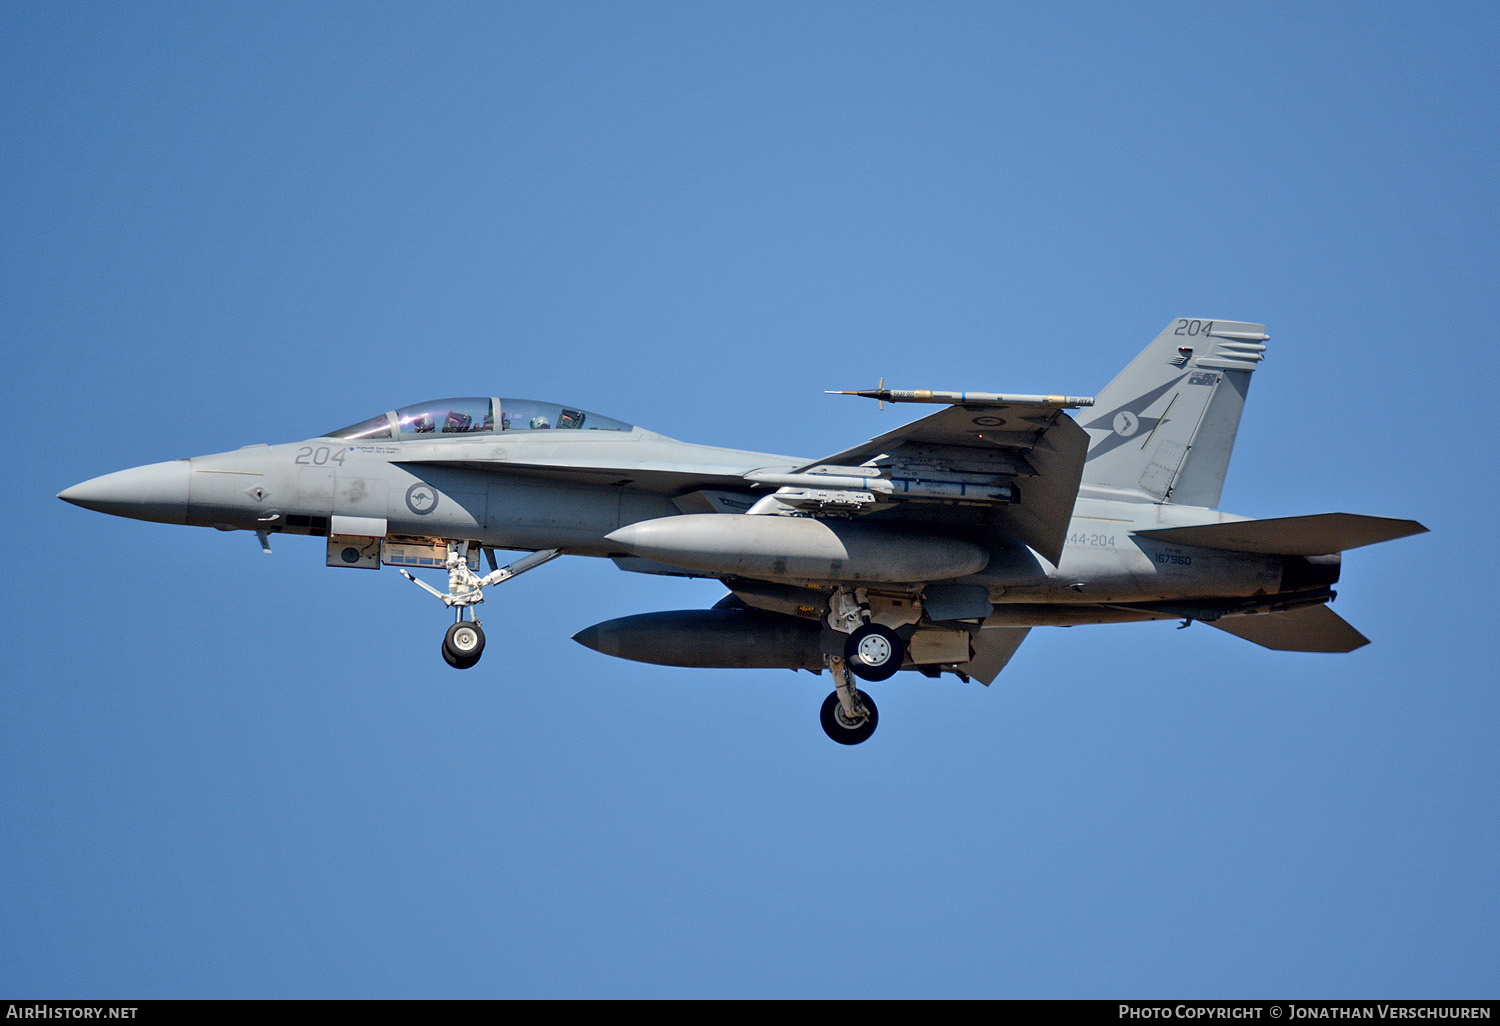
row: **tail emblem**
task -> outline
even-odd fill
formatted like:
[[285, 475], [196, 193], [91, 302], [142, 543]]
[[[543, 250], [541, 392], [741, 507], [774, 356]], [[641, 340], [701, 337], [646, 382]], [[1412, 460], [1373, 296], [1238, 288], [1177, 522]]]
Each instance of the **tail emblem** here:
[[1086, 462], [1108, 453], [1139, 433], [1144, 427], [1148, 439], [1158, 426], [1168, 420], [1166, 415], [1171, 409], [1171, 403], [1160, 417], [1148, 417], [1143, 414], [1165, 394], [1184, 380], [1186, 373], [1108, 412], [1081, 426], [1091, 432], [1110, 432], [1094, 440], [1086, 458]]

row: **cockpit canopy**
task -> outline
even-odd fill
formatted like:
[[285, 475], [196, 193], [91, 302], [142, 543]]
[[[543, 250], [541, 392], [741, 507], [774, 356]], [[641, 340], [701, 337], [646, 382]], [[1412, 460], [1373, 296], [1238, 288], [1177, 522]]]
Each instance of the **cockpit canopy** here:
[[576, 408], [534, 400], [489, 397], [435, 400], [404, 407], [330, 433], [324, 437], [352, 440], [410, 439], [428, 436], [451, 436], [522, 430], [571, 429], [629, 431], [632, 425]]

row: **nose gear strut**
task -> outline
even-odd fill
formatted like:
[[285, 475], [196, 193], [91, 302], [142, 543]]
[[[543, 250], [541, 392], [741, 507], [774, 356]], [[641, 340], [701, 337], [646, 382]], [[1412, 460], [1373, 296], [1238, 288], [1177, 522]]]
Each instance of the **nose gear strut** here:
[[[532, 552], [505, 567], [497, 569], [493, 549], [483, 549], [492, 572], [481, 577], [468, 566], [469, 541], [448, 541], [445, 563], [449, 576], [449, 588], [447, 593], [442, 592], [403, 569], [398, 570], [406, 579], [419, 586], [454, 610], [455, 622], [446, 634], [442, 648], [443, 657], [451, 666], [462, 669], [472, 667], [479, 659], [485, 644], [484, 634], [474, 608], [478, 604], [484, 602], [483, 589], [501, 583], [541, 565], [562, 554], [562, 549], [549, 549]], [[465, 620], [464, 611], [469, 611], [469, 620]]]

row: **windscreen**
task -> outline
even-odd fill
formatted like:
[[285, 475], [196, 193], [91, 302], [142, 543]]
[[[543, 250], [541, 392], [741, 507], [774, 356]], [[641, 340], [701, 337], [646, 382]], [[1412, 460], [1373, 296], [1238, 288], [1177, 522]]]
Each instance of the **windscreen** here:
[[346, 439], [350, 440], [367, 439], [388, 439], [392, 437], [388, 414], [380, 415], [328, 434], [322, 437]]

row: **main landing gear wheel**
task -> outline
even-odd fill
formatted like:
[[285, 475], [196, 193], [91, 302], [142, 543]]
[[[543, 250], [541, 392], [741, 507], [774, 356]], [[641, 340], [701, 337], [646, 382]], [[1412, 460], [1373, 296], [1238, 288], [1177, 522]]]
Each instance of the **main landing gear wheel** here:
[[460, 621], [453, 624], [448, 630], [442, 645], [442, 651], [445, 661], [455, 668], [464, 669], [471, 667], [477, 663], [484, 649], [485, 642], [484, 633], [477, 622]]
[[904, 658], [904, 647], [898, 635], [888, 628], [878, 624], [868, 623], [851, 633], [845, 645], [845, 658], [851, 672], [862, 679], [869, 681], [883, 681], [894, 675], [899, 669]]
[[878, 723], [878, 710], [872, 699], [865, 693], [856, 689], [855, 694], [869, 713], [857, 722], [850, 722], [844, 713], [837, 691], [831, 693], [822, 705], [820, 717], [822, 727], [829, 738], [844, 745], [855, 745], [867, 740], [874, 732]]

